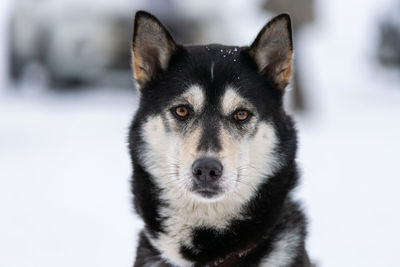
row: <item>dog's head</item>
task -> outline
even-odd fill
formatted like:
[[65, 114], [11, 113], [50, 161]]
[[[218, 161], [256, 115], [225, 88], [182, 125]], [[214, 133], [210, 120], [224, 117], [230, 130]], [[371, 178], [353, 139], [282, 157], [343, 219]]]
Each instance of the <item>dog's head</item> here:
[[159, 187], [177, 198], [185, 196], [201, 201], [218, 201], [229, 195], [246, 199], [256, 190], [258, 186], [288, 161], [293, 159], [295, 143], [292, 125], [282, 107], [282, 99], [284, 90], [291, 77], [292, 65], [292, 43], [290, 17], [285, 14], [276, 17], [264, 27], [250, 47], [225, 46], [221, 45], [183, 46], [177, 44], [162, 24], [154, 16], [140, 10], [136, 16], [134, 28], [132, 61], [134, 73], [140, 93], [140, 105], [134, 120], [130, 140], [134, 160], [148, 173]]

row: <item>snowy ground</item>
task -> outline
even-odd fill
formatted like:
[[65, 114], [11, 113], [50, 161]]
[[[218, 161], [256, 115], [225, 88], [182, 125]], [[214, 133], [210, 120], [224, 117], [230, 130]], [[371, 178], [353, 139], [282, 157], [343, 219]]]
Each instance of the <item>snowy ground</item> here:
[[[397, 255], [400, 250], [400, 212], [398, 208], [400, 177], [397, 167], [400, 163], [400, 77], [377, 67], [372, 58], [373, 43], [370, 35], [376, 34], [376, 15], [390, 0], [382, 1], [318, 1], [318, 24], [304, 31], [297, 56], [303, 59], [298, 71], [303, 75], [310, 107], [309, 113], [296, 116], [300, 135], [299, 160], [303, 174], [302, 183], [295, 196], [303, 200], [310, 219], [308, 247], [311, 255], [322, 267], [353, 266], [374, 267], [378, 266], [393, 267], [400, 266], [400, 260]], [[3, 89], [6, 82], [0, 81], [2, 88], [0, 92], [0, 267], [93, 266], [130, 266], [133, 261], [137, 232], [142, 223], [133, 215], [130, 203], [129, 178], [131, 172], [126, 143], [127, 128], [137, 103], [136, 95], [133, 91], [116, 89], [98, 90], [59, 94], [27, 87]]]
[[1, 253], [0, 266], [129, 266], [133, 261], [135, 245], [135, 234], [140, 224], [133, 216], [130, 200], [129, 186], [130, 166], [126, 143], [127, 127], [136, 104], [135, 95], [125, 92], [113, 92], [84, 93], [69, 95], [43, 95], [24, 97], [17, 95], [2, 96], [0, 107], [0, 178], [0, 249]]

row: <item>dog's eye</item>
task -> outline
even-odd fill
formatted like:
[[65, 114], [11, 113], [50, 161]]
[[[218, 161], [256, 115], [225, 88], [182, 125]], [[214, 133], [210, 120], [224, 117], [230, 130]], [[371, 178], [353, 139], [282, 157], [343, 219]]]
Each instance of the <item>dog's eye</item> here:
[[189, 116], [189, 108], [185, 106], [179, 106], [175, 108], [174, 107], [174, 112], [177, 117], [183, 119]]
[[248, 119], [250, 115], [250, 113], [248, 111], [244, 110], [237, 110], [234, 114], [234, 119], [237, 121], [244, 121]]

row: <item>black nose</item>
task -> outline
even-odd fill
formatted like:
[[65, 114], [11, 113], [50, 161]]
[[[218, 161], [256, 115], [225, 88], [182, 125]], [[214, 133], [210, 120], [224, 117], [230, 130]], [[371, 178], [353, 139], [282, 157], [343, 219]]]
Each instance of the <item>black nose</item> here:
[[192, 172], [194, 176], [198, 181], [203, 182], [213, 182], [220, 178], [222, 174], [223, 167], [220, 161], [214, 158], [200, 158], [195, 161], [192, 166]]

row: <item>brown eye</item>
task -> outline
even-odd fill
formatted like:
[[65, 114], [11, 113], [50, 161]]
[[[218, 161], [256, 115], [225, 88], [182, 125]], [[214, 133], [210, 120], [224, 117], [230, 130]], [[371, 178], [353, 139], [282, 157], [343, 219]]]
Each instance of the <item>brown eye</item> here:
[[188, 107], [184, 106], [179, 106], [175, 108], [175, 114], [180, 117], [183, 118], [187, 117], [189, 115], [189, 111]]
[[249, 116], [249, 112], [245, 110], [239, 110], [237, 111], [236, 111], [234, 115], [234, 119], [238, 121], [245, 121]]

